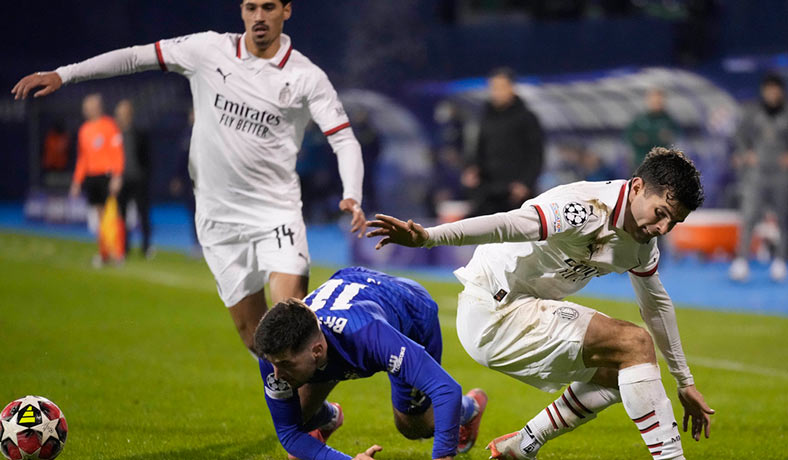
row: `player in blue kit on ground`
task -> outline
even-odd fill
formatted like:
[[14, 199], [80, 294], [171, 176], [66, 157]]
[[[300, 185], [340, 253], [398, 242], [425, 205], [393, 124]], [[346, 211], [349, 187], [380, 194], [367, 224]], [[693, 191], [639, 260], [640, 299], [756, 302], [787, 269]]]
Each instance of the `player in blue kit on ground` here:
[[[396, 427], [407, 439], [434, 438], [433, 459], [450, 458], [471, 448], [478, 433], [479, 423], [487, 402], [487, 395], [480, 389], [471, 390], [464, 397], [458, 383], [440, 366], [442, 343], [437, 305], [422, 286], [413, 281], [358, 267], [341, 269], [302, 301], [294, 298], [279, 303], [264, 316], [255, 332], [255, 348], [260, 357], [260, 367], [266, 398], [280, 442], [291, 456], [302, 459], [346, 459], [350, 457], [325, 445], [325, 441], [343, 422], [342, 408], [337, 404], [324, 402], [329, 393], [339, 381], [367, 377], [381, 371], [389, 373], [392, 402]], [[297, 388], [307, 383], [314, 389], [309, 395], [310, 401], [299, 400]], [[376, 444], [354, 458], [369, 459], [381, 448]]]

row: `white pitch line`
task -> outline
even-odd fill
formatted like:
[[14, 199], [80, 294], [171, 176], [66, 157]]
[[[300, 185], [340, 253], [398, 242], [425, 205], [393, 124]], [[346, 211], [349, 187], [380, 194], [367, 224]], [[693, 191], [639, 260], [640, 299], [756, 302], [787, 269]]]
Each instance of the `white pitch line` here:
[[788, 371], [784, 370], [757, 366], [729, 360], [697, 356], [688, 356], [687, 361], [691, 364], [696, 364], [715, 369], [739, 372], [751, 374], [757, 374], [768, 377], [775, 377], [788, 379]]

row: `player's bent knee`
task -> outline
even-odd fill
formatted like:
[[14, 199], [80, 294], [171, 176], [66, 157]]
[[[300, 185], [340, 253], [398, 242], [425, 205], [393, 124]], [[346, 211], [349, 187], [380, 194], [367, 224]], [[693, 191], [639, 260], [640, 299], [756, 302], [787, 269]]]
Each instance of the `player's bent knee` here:
[[434, 434], [434, 428], [427, 425], [421, 416], [411, 416], [404, 414], [395, 412], [395, 425], [398, 431], [406, 438], [410, 440], [414, 440], [431, 438]]
[[651, 336], [648, 331], [640, 327], [635, 326], [628, 328], [628, 348], [636, 361], [643, 362], [656, 362], [656, 355], [654, 349], [654, 344]]

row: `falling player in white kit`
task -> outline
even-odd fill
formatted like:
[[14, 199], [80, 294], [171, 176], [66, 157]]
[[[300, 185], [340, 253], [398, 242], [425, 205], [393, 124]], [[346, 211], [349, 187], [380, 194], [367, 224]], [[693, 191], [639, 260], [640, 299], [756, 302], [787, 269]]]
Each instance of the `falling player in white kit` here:
[[[662, 384], [651, 335], [678, 383], [680, 401], [684, 407], [684, 431], [691, 418], [693, 439], [699, 440], [703, 430], [708, 438], [711, 410], [695, 386], [682, 349], [673, 305], [657, 274], [659, 255], [655, 236], [665, 234], [704, 201], [698, 170], [682, 152], [658, 147], [653, 149], [630, 180], [574, 183], [553, 188], [509, 212], [467, 219], [426, 229], [416, 223], [382, 215], [367, 225], [378, 227], [367, 236], [383, 236], [377, 247], [392, 243], [415, 247], [422, 246], [480, 244], [469, 263], [454, 272], [465, 288], [458, 300], [457, 333], [464, 348], [475, 361], [550, 393], [569, 383], [564, 394], [529, 421], [522, 430], [494, 439], [488, 446], [494, 458], [534, 459], [539, 449], [548, 441], [596, 417], [598, 412], [620, 401], [636, 425], [653, 459], [684, 459], [677, 422]], [[561, 299], [580, 290], [594, 276], [628, 271], [643, 318], [651, 333], [631, 323], [617, 320], [583, 306]]]
[[220, 297], [228, 308], [244, 344], [252, 350], [254, 329], [267, 309], [263, 285], [268, 281], [273, 303], [292, 297], [303, 298], [306, 294], [310, 260], [302, 215], [299, 179], [295, 171], [296, 156], [301, 145], [305, 128], [311, 117], [323, 131], [337, 156], [344, 191], [340, 209], [352, 214], [351, 231], [363, 230], [365, 219], [361, 209], [363, 166], [360, 146], [353, 134], [345, 111], [325, 73], [293, 47], [290, 38], [282, 33], [284, 21], [291, 17], [291, 0], [241, 0], [241, 10], [245, 34], [205, 32], [114, 51], [48, 72], [39, 72], [23, 78], [12, 90], [17, 99], [24, 98], [35, 88], [42, 87], [33, 97], [48, 95], [65, 84], [155, 69], [180, 73], [189, 79], [193, 98], [195, 118], [190, 148], [189, 167], [196, 199], [196, 225], [204, 256], [216, 280]]

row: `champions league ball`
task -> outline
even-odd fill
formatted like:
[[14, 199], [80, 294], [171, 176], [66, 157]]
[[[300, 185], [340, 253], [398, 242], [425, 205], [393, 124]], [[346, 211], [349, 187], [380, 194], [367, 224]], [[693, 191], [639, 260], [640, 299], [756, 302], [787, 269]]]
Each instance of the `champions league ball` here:
[[12, 460], [35, 459], [53, 459], [59, 455], [63, 448], [66, 440], [68, 429], [65, 417], [57, 405], [45, 398], [38, 396], [27, 396], [9, 403], [0, 413], [0, 450], [5, 458]]

